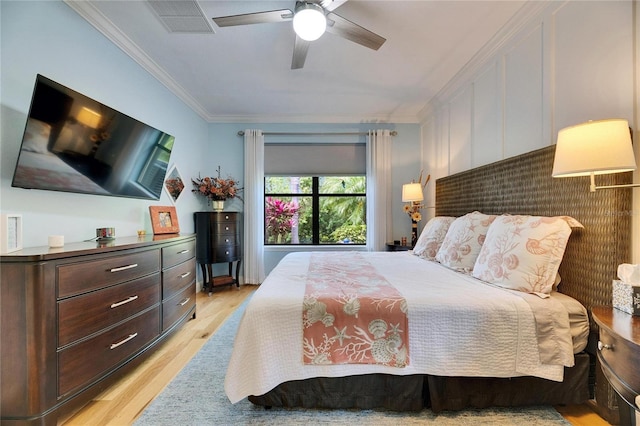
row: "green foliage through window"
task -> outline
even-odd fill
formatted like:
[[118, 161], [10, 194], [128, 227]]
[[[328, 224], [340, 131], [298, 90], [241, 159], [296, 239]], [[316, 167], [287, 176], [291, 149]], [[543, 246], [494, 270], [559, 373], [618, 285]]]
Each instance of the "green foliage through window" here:
[[265, 244], [307, 244], [311, 245], [330, 244], [366, 244], [366, 176], [343, 176], [291, 177], [269, 176], [265, 178]]

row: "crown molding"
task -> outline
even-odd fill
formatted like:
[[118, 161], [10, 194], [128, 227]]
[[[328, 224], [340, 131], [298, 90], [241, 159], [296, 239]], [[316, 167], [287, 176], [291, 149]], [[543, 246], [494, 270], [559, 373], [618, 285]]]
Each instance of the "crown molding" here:
[[357, 123], [380, 124], [419, 124], [417, 115], [398, 116], [373, 116], [369, 117], [353, 116], [330, 116], [308, 115], [283, 115], [279, 116], [249, 115], [218, 115], [210, 117], [209, 122], [216, 123], [261, 123], [265, 124], [282, 123], [335, 123], [348, 124]]
[[142, 49], [123, 33], [101, 12], [90, 2], [79, 0], [62, 0], [66, 4], [106, 37], [174, 94], [196, 113], [206, 121], [212, 123], [228, 122], [249, 123], [386, 123], [418, 124], [419, 120], [418, 115], [380, 116], [365, 117], [357, 116], [329, 116], [307, 115], [262, 116], [254, 115], [212, 115], [198, 102], [159, 65], [148, 56]]
[[449, 81], [441, 90], [429, 100], [418, 114], [419, 122], [422, 123], [437, 109], [440, 102], [445, 101], [458, 91], [483, 69], [497, 54], [522, 31], [536, 19], [540, 18], [545, 10], [552, 4], [564, 3], [569, 0], [559, 2], [556, 0], [530, 0], [525, 3], [503, 27], [468, 61]]
[[90, 2], [78, 0], [62, 0], [66, 4], [124, 52], [174, 94], [190, 108], [205, 120], [210, 121], [207, 111], [192, 97], [161, 67], [146, 54], [143, 50], [124, 34], [103, 14]]

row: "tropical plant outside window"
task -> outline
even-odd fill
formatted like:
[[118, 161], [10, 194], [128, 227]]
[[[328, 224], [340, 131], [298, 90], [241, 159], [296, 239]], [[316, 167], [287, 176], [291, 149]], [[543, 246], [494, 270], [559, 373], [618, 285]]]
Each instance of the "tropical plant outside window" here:
[[265, 180], [265, 244], [278, 244], [293, 245], [366, 244], [366, 176], [313, 176], [295, 177], [267, 176]]

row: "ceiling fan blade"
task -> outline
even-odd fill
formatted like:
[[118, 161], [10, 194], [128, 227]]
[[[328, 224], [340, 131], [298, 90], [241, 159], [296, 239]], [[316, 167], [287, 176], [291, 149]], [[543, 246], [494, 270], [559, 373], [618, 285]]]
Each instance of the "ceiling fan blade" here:
[[291, 69], [299, 69], [303, 68], [306, 58], [310, 43], [309, 41], [306, 41], [296, 35], [294, 47], [292, 60]]
[[277, 10], [245, 14], [217, 17], [212, 18], [215, 23], [220, 27], [234, 26], [243, 25], [265, 23], [273, 23], [293, 20], [293, 12], [288, 9], [280, 9], [282, 10]]
[[326, 31], [333, 34], [337, 35], [361, 45], [377, 51], [384, 43], [386, 39], [334, 13], [329, 13], [327, 16], [327, 26]]
[[347, 0], [322, 0], [318, 2], [326, 12], [331, 12], [339, 7], [343, 4], [347, 2]]

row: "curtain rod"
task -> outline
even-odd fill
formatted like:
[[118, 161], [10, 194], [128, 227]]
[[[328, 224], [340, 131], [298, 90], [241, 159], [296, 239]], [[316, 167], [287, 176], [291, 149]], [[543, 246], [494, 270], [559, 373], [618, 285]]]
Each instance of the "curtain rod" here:
[[[334, 133], [330, 132], [263, 132], [263, 135], [279, 136], [283, 136], [287, 135], [289, 136], [293, 135], [302, 136], [319, 136], [323, 135], [334, 136], [360, 135], [366, 136], [370, 133], [367, 132], [338, 132]], [[398, 132], [394, 130], [389, 132], [391, 136], [396, 136]], [[238, 131], [238, 136], [244, 136], [245, 132], [243, 131]]]

